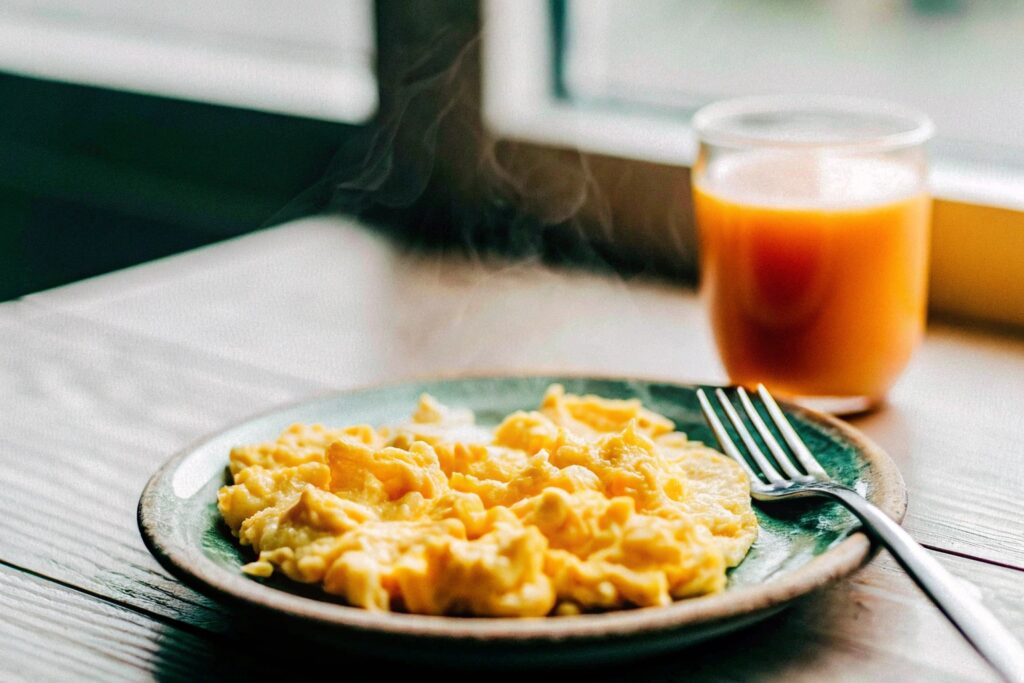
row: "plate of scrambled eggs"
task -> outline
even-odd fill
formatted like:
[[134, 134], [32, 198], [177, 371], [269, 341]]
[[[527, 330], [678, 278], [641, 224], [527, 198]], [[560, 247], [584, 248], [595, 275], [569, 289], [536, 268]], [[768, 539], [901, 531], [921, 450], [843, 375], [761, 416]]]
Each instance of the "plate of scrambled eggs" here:
[[[856, 569], [870, 557], [871, 546], [850, 514], [830, 503], [754, 508], [743, 469], [711, 447], [693, 387], [638, 380], [567, 377], [498, 377], [449, 379], [354, 391], [275, 411], [226, 430], [179, 454], [153, 477], [140, 500], [139, 525], [148, 547], [168, 570], [205, 593], [253, 608], [264, 619], [281, 619], [327, 642], [381, 653], [395, 649], [430, 660], [542, 662], [623, 658], [692, 643], [769, 616], [797, 597]], [[829, 472], [899, 519], [905, 508], [905, 487], [893, 464], [875, 445], [843, 422], [793, 407], [790, 419]]]

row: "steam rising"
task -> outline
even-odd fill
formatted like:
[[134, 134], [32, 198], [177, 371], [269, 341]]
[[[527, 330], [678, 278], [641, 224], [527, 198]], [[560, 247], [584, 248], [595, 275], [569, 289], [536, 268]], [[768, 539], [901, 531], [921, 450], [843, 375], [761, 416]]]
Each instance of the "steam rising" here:
[[587, 159], [578, 152], [542, 150], [496, 140], [486, 131], [480, 117], [480, 33], [466, 40], [455, 28], [420, 43], [423, 53], [415, 54], [415, 44], [407, 47], [390, 85], [384, 85], [385, 112], [367, 155], [353, 168], [334, 168], [328, 181], [331, 186], [330, 206], [389, 227], [389, 231], [412, 247], [460, 251], [476, 258], [498, 253], [528, 260], [541, 259], [604, 265], [579, 222], [585, 210], [610, 240], [610, 213], [600, 200]]
[[[649, 263], [623, 260], [618, 254], [637, 254], [630, 242], [643, 241], [643, 227], [658, 234], [662, 261], [691, 269], [693, 246], [685, 237], [685, 226], [675, 230], [679, 215], [687, 212], [688, 192], [681, 207], [674, 186], [682, 184], [677, 173], [661, 181], [661, 192], [648, 196], [646, 185], [609, 163], [598, 181], [593, 158], [574, 150], [552, 150], [496, 139], [486, 131], [480, 116], [480, 36], [476, 22], [456, 21], [439, 33], [417, 35], [381, 52], [382, 114], [364, 154], [356, 157], [344, 149], [322, 182], [297, 202], [358, 215], [415, 250], [459, 251], [479, 261], [498, 254], [522, 260], [568, 263], [622, 272], [648, 270]], [[629, 231], [617, 230], [612, 199], [637, 214]], [[634, 196], [661, 197], [661, 205], [648, 206]], [[437, 26], [437, 20], [423, 22]]]

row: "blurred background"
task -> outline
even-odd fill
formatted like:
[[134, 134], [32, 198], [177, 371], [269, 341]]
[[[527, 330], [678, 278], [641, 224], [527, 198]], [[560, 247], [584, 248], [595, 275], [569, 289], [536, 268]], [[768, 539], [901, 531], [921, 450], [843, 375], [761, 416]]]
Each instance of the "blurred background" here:
[[[992, 312], [988, 288], [1015, 302], [1024, 260], [1023, 212], [1024, 110], [1024, 3], [1008, 0], [481, 0], [178, 0], [0, 0], [0, 299], [8, 299], [325, 210], [352, 214], [418, 248], [497, 252], [692, 281], [697, 273], [687, 174], [696, 149], [687, 123], [695, 107], [726, 96], [762, 93], [832, 93], [892, 100], [930, 112], [940, 131], [932, 150], [937, 197], [933, 300], [941, 310], [1021, 324], [1020, 304]], [[965, 222], [1010, 235], [995, 254], [965, 237]], [[1005, 273], [1006, 281], [975, 282], [979, 269]], [[964, 221], [964, 207], [984, 207]]]

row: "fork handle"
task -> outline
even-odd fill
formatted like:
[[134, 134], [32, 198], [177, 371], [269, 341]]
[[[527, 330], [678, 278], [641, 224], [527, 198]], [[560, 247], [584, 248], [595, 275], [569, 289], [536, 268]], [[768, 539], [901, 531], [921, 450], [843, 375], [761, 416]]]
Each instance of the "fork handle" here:
[[836, 498], [860, 520], [868, 533], [890, 551], [893, 556], [975, 649], [1005, 680], [1014, 683], [1024, 683], [1024, 649], [1007, 628], [975, 597], [967, 591], [961, 581], [951, 574], [898, 524], [878, 508], [853, 491], [842, 487], [828, 487], [827, 493]]

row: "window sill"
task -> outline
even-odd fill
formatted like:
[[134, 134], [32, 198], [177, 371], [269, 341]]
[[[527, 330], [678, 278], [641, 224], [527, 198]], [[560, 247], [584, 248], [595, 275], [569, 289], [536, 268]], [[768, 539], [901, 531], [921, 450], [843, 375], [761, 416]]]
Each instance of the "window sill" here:
[[[523, 42], [523, 36], [547, 35], [546, 14], [541, 4], [523, 3], [534, 11], [510, 11], [504, 2], [488, 2], [483, 56], [484, 78], [483, 107], [485, 125], [499, 137], [546, 148], [577, 150], [603, 158], [600, 167], [620, 166], [615, 175], [621, 180], [640, 164], [676, 170], [657, 173], [654, 183], [632, 178], [630, 189], [608, 199], [611, 205], [620, 204], [614, 232], [627, 243], [641, 242], [640, 255], [665, 255], [669, 241], [691, 250], [695, 246], [688, 194], [684, 200], [666, 184], [688, 185], [688, 169], [696, 156], [697, 144], [687, 121], [633, 110], [570, 104], [551, 97], [552, 46]], [[1024, 170], [979, 163], [965, 163], [936, 154], [932, 164], [931, 186], [936, 200], [934, 205], [930, 287], [931, 309], [938, 313], [1024, 328], [1024, 187]], [[657, 208], [642, 217], [635, 205]], [[640, 196], [636, 193], [661, 193], [659, 197]], [[692, 260], [693, 253], [674, 252]]]
[[[1024, 327], [1024, 216], [1024, 175], [1010, 170], [963, 166], [940, 160], [934, 161], [931, 182], [936, 201], [934, 205], [930, 289], [931, 307], [935, 312]], [[582, 112], [566, 106], [501, 121], [488, 116], [488, 124], [503, 137], [560, 149], [569, 148], [624, 160], [635, 160], [688, 169], [696, 153], [692, 132], [683, 124], [634, 117]]]

